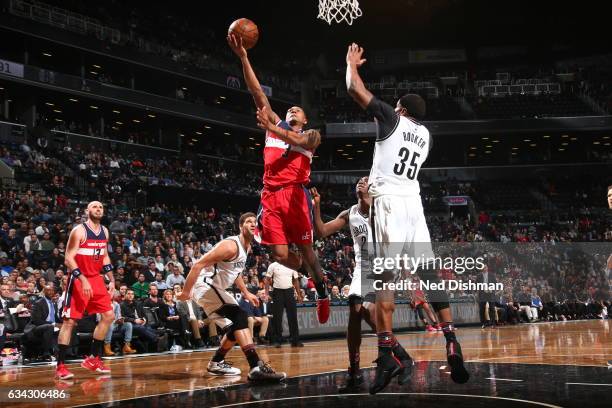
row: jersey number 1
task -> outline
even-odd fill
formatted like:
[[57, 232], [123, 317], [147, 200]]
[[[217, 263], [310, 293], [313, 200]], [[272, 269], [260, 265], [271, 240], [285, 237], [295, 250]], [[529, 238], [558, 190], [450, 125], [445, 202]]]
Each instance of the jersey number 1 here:
[[[406, 170], [406, 162], [409, 160], [410, 152], [407, 148], [403, 147], [399, 150], [398, 154], [400, 158], [400, 162], [395, 164], [393, 170], [396, 175], [403, 175]], [[421, 156], [417, 153], [413, 152], [412, 158], [409, 165], [407, 173], [407, 178], [413, 181], [417, 173], [418, 168], [418, 164], [416, 162], [417, 158]]]

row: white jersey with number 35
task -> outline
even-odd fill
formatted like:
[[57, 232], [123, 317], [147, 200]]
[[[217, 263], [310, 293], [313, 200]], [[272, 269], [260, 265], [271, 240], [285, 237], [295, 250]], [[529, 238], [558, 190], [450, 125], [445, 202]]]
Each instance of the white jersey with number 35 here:
[[419, 123], [401, 115], [395, 128], [387, 137], [376, 141], [372, 166], [369, 178], [370, 187], [369, 192], [371, 196], [375, 197], [383, 195], [418, 196], [420, 192], [418, 177], [419, 172], [428, 155], [430, 148], [430, 135], [428, 129]]

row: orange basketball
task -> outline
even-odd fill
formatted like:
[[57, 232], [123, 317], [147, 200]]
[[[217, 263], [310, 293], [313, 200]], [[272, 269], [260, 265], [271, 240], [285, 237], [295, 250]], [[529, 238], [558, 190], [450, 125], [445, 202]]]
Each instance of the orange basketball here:
[[228, 34], [232, 34], [240, 36], [242, 39], [243, 45], [245, 49], [249, 49], [253, 47], [257, 42], [259, 37], [259, 33], [257, 25], [252, 21], [246, 18], [241, 18], [232, 22], [228, 30]]

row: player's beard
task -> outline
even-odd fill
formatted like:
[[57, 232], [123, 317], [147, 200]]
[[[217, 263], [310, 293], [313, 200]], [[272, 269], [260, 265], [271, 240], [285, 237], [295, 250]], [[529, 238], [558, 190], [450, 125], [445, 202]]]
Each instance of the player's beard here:
[[104, 215], [99, 216], [99, 217], [93, 214], [88, 214], [88, 219], [97, 224], [99, 224], [100, 223], [103, 216]]

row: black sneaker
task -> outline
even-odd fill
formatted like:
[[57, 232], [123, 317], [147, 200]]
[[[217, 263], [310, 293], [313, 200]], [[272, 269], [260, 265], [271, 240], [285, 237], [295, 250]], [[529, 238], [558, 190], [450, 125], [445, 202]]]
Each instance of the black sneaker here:
[[408, 359], [401, 359], [399, 360], [402, 365], [403, 366], [398, 375], [398, 384], [401, 385], [407, 384], [410, 380], [413, 368], [414, 362], [409, 356]]
[[304, 343], [297, 341], [299, 342], [293, 342], [291, 343], [291, 347], [304, 347]]
[[461, 348], [459, 344], [456, 340], [447, 341], [446, 350], [447, 348], [447, 359], [448, 363], [451, 368], [451, 377], [454, 382], [461, 384], [466, 383], [469, 379], [469, 374], [464, 366], [464, 362], [462, 353]]
[[338, 389], [339, 393], [349, 393], [358, 390], [364, 382], [363, 374], [362, 374], [361, 370], [352, 371], [349, 367], [347, 378], [346, 376], [346, 382], [343, 386]]
[[398, 375], [402, 368], [401, 362], [390, 354], [383, 354], [375, 361], [377, 364], [374, 383], [370, 386], [369, 390], [370, 394], [375, 394], [381, 391], [388, 385], [392, 378]]
[[262, 382], [267, 381], [276, 381], [276, 382], [284, 380], [286, 377], [286, 373], [282, 372], [277, 373], [268, 363], [264, 363], [260, 361], [258, 366], [252, 368], [248, 375], [248, 381], [258, 381]]

